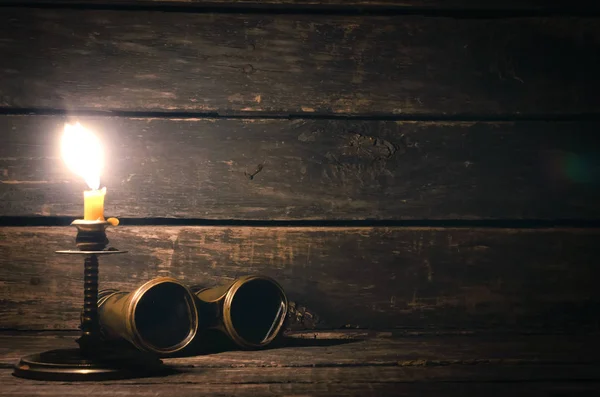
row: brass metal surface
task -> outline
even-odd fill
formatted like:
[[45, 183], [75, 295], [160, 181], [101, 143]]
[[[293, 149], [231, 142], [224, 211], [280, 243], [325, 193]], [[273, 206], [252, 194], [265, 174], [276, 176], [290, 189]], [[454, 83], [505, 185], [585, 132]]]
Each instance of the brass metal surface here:
[[288, 307], [288, 300], [283, 288], [274, 280], [270, 277], [258, 275], [250, 275], [239, 278], [224, 286], [203, 289], [192, 287], [198, 299], [197, 305], [201, 316], [206, 315], [213, 317], [205, 320], [207, 327], [217, 329], [223, 332], [241, 348], [262, 348], [273, 342], [282, 330], [286, 318]]
[[109, 241], [106, 235], [105, 231], [108, 226], [112, 226], [110, 222], [104, 221], [91, 221], [79, 219], [73, 221], [71, 225], [77, 227], [76, 245], [79, 250], [86, 251], [102, 251], [108, 245]]
[[189, 288], [173, 278], [161, 277], [150, 280], [132, 292], [124, 292], [113, 290], [104, 290], [99, 292], [99, 322], [105, 339], [125, 339], [141, 350], [161, 355], [167, 355], [175, 353], [185, 348], [194, 338], [198, 329], [198, 314], [195, 297]]
[[81, 349], [58, 349], [23, 357], [15, 367], [14, 376], [30, 379], [52, 381], [92, 381], [122, 379], [159, 375], [167, 372], [168, 368], [156, 357], [142, 352], [131, 350], [106, 350], [96, 353], [92, 358], [82, 354]]

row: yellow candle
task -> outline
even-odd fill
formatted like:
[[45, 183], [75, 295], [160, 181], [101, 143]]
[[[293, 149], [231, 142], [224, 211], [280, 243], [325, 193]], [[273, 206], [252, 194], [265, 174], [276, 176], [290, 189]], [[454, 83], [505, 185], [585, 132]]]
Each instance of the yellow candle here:
[[106, 193], [106, 189], [105, 187], [99, 190], [94, 190], [84, 191], [84, 220], [88, 220], [93, 221], [100, 220], [104, 221], [105, 219], [103, 214], [104, 212], [104, 198]]

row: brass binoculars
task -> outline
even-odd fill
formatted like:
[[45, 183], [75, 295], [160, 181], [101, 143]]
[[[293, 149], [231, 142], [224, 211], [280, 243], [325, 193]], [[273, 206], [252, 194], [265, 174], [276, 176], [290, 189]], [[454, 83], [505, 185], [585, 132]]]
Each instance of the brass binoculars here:
[[100, 324], [105, 340], [124, 339], [128, 341], [140, 350], [162, 355], [169, 355], [179, 352], [203, 336], [202, 330], [219, 330], [241, 348], [259, 348], [267, 346], [278, 336], [284, 325], [288, 308], [287, 298], [281, 286], [270, 277], [253, 275], [239, 278], [226, 285], [212, 288], [188, 287], [175, 279], [167, 277], [154, 278], [131, 292], [123, 292], [112, 289], [99, 291], [98, 310]]

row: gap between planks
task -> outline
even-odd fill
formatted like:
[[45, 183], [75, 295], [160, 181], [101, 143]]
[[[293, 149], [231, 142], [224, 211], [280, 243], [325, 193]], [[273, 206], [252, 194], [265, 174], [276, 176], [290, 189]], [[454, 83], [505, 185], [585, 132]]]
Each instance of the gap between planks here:
[[506, 18], [544, 16], [587, 16], [600, 14], [598, 7], [564, 1], [555, 2], [549, 5], [545, 2], [494, 1], [483, 4], [477, 2], [461, 1], [443, 2], [410, 0], [406, 1], [384, 0], [375, 1], [369, 0], [339, 1], [279, 0], [245, 0], [239, 1], [223, 0], [81, 0], [1, 0], [0, 7], [64, 8], [75, 9], [139, 11], [151, 10], [164, 12], [213, 13], [307, 14], [326, 15], [415, 15], [472, 18]]

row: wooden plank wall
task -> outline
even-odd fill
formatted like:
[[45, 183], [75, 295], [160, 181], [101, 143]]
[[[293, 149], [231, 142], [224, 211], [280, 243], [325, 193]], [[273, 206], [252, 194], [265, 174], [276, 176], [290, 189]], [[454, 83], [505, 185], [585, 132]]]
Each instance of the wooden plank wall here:
[[212, 113], [221, 115], [240, 114], [313, 115], [418, 116], [434, 118], [444, 116], [570, 115], [595, 112], [599, 108], [597, 73], [600, 57], [595, 50], [600, 34], [596, 18], [533, 17], [529, 18], [462, 18], [414, 15], [372, 16], [259, 14], [137, 11], [125, 10], [27, 9], [9, 7], [2, 10], [3, 55], [0, 65], [3, 80], [0, 105], [8, 108]]
[[364, 327], [410, 331], [496, 330], [566, 332], [597, 329], [600, 304], [595, 248], [600, 232], [600, 172], [598, 127], [600, 122], [600, 22], [593, 7], [576, 16], [567, 2], [489, 2], [482, 6], [463, 1], [299, 1], [126, 2], [104, 1], [0, 3], [0, 329], [76, 329], [81, 298], [81, 264], [52, 252], [73, 247], [74, 230], [64, 225], [81, 214], [83, 183], [64, 168], [57, 150], [63, 123], [77, 119], [97, 132], [109, 153], [103, 183], [107, 188], [107, 215], [124, 217], [123, 225], [109, 232], [112, 244], [131, 253], [102, 261], [101, 286], [130, 289], [155, 276], [171, 275], [192, 284], [214, 285], [244, 274], [265, 272], [281, 282], [294, 302], [294, 328]]
[[[301, 7], [309, 11], [313, 10], [334, 9], [341, 12], [372, 10], [395, 10], [399, 9], [405, 12], [440, 11], [456, 10], [461, 11], [480, 11], [485, 10], [514, 12], [518, 11], [522, 13], [548, 11], [559, 12], [564, 15], [574, 11], [583, 11], [587, 13], [598, 10], [595, 4], [586, 1], [550, 0], [491, 0], [483, 2], [472, 0], [26, 0], [27, 4], [47, 5], [94, 6], [98, 5], [125, 6], [141, 6], [146, 5], [152, 7], [163, 5], [178, 7], [198, 7], [203, 9], [215, 7], [228, 8], [259, 9], [263, 10], [276, 8], [286, 10]], [[24, 1], [18, 0], [0, 0], [0, 4], [9, 5], [23, 5]]]

